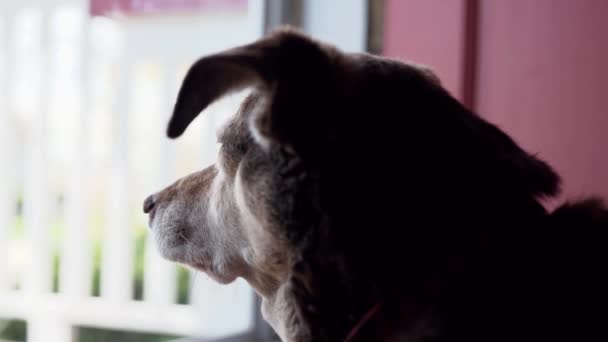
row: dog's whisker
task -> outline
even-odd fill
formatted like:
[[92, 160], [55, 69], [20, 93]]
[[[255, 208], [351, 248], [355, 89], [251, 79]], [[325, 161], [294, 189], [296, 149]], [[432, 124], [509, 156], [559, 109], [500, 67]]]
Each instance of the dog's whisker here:
[[[196, 280], [199, 272], [197, 269], [193, 268], [191, 268], [194, 272], [193, 279], [192, 277], [192, 282], [191, 286], [193, 286], [196, 284]], [[185, 237], [182, 231], [178, 231], [178, 235], [189, 245], [193, 245], [191, 241]], [[191, 256], [189, 256], [188, 264], [192, 264], [194, 260], [193, 260]]]
[[185, 237], [181, 231], [179, 231], [178, 234], [184, 241], [186, 241], [187, 244], [191, 245], [192, 243]]

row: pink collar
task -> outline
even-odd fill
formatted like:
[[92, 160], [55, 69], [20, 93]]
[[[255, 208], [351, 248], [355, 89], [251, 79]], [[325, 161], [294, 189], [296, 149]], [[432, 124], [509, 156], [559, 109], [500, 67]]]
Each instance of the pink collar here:
[[382, 303], [383, 302], [378, 302], [367, 312], [351, 330], [345, 339], [344, 342], [348, 342], [349, 341], [356, 336], [360, 329], [362, 329], [365, 324], [381, 309]]

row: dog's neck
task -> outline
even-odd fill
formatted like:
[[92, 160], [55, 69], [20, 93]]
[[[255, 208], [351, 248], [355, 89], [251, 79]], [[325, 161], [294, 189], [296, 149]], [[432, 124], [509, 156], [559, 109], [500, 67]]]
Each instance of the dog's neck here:
[[282, 284], [277, 288], [275, 292], [270, 295], [262, 297], [262, 305], [261, 309], [264, 319], [269, 323], [280, 338], [284, 342], [302, 341], [307, 340], [302, 336], [305, 332], [303, 330], [298, 328], [296, 313], [294, 303], [290, 300], [291, 296], [289, 286], [288, 284]]
[[289, 299], [289, 291], [287, 281], [281, 277], [264, 271], [254, 265], [249, 265], [249, 268], [243, 277], [252, 287], [262, 299], [262, 304], [261, 311], [264, 318], [284, 342], [300, 340], [295, 335], [299, 333], [293, 323], [294, 315], [294, 308]]

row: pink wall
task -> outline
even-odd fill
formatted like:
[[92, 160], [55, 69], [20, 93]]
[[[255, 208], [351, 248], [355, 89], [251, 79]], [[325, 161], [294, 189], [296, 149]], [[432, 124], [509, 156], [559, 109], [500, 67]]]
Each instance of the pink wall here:
[[455, 96], [462, 99], [463, 93], [463, 77], [462, 73], [464, 41], [465, 0], [386, 0], [385, 7], [384, 54], [428, 65], [432, 67], [441, 79], [444, 86]]
[[[555, 167], [564, 179], [564, 193], [570, 198], [591, 193], [597, 193], [608, 199], [608, 0], [494, 0], [490, 1], [458, 0], [386, 0], [385, 54], [429, 64], [435, 67], [447, 88], [461, 99], [463, 92], [463, 80], [474, 75], [474, 107], [476, 111], [505, 130], [528, 151], [536, 153]], [[477, 4], [477, 20], [473, 26], [476, 33], [474, 73], [465, 72], [465, 9], [467, 4]]]
[[549, 161], [563, 177], [566, 196], [571, 197], [586, 193], [599, 193], [608, 199], [608, 0], [501, 0], [497, 1], [480, 1], [479, 45], [476, 89], [477, 111], [506, 130], [529, 151], [539, 153], [540, 157]]

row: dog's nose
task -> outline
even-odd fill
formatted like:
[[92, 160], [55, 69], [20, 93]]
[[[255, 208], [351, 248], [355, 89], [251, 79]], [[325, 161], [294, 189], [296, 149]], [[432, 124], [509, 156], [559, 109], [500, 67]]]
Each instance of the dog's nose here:
[[151, 195], [145, 199], [143, 206], [143, 210], [146, 214], [150, 212], [154, 207], [155, 206], [154, 195]]

